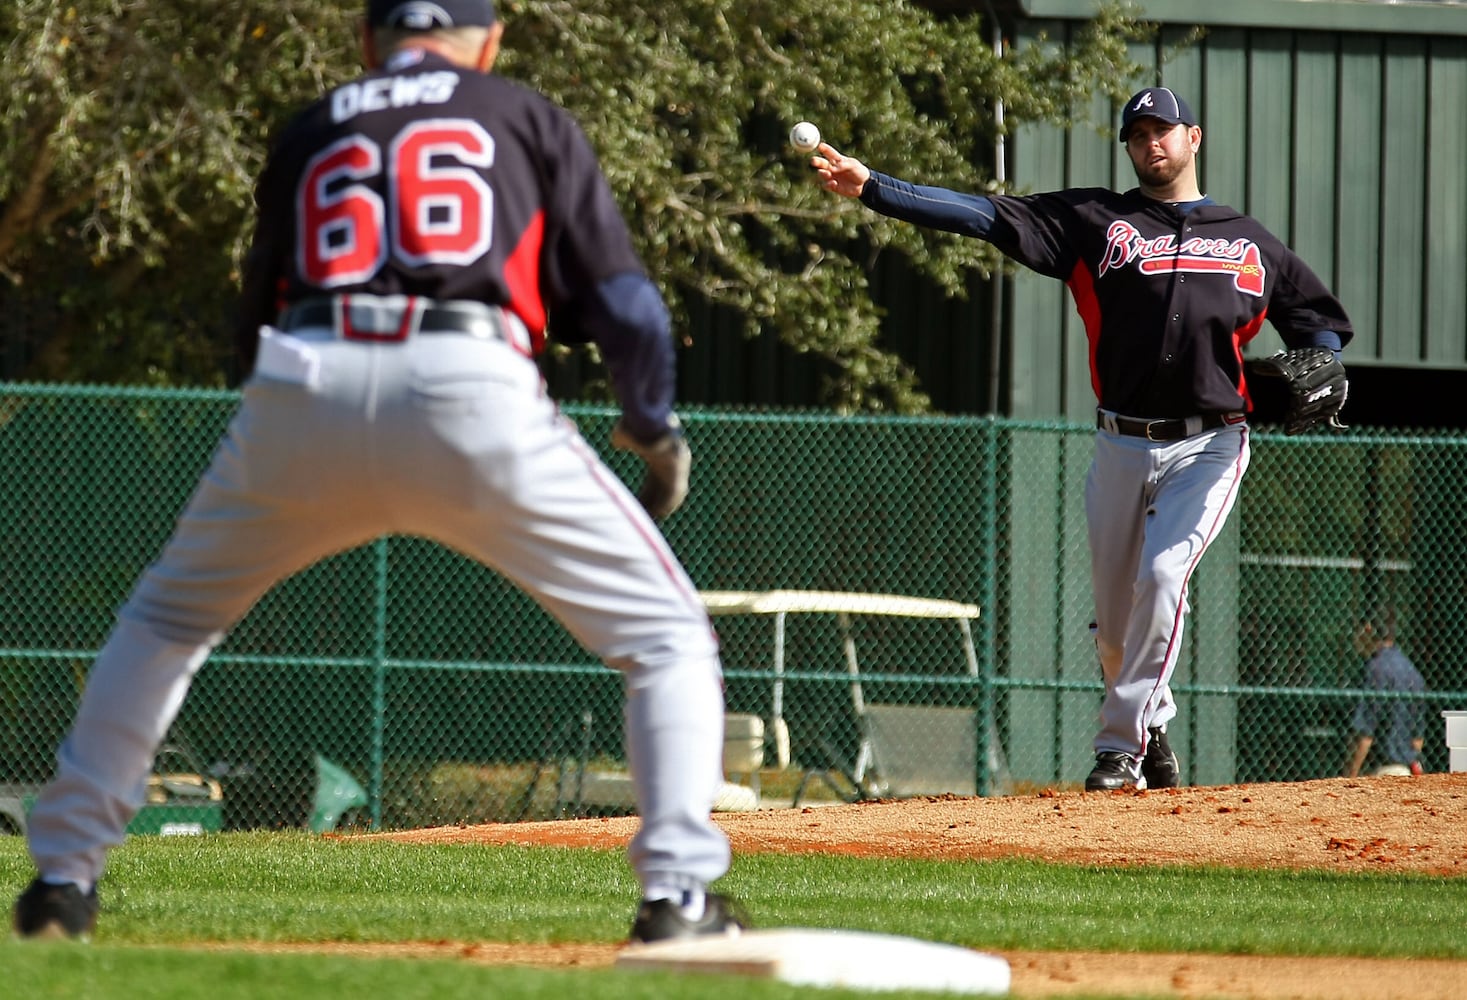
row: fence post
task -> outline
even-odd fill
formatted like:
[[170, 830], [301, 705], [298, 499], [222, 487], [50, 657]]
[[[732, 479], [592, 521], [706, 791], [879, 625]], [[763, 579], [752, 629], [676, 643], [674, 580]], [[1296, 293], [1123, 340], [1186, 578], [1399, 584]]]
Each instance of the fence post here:
[[388, 555], [389, 539], [384, 536], [375, 543], [376, 557], [375, 574], [376, 580], [373, 649], [372, 735], [369, 790], [371, 829], [376, 830], [381, 828], [382, 811], [385, 744], [385, 681], [387, 646]]
[[985, 797], [991, 794], [994, 776], [991, 772], [989, 748], [998, 740], [995, 730], [995, 673], [996, 667], [994, 617], [996, 611], [997, 533], [997, 486], [998, 472], [997, 441], [998, 425], [994, 417], [985, 418], [982, 447], [983, 463], [980, 498], [980, 546], [982, 553], [979, 586], [979, 693], [977, 747], [977, 793]]

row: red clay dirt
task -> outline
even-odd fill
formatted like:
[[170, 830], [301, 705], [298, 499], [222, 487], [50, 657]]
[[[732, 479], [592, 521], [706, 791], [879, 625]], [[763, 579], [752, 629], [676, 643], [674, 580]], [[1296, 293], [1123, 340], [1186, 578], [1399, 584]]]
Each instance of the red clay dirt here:
[[[1380, 873], [1411, 872], [1446, 878], [1467, 877], [1467, 773], [1089, 794], [1064, 789], [989, 798], [939, 797], [718, 815], [737, 853], [835, 853], [855, 856], [954, 859], [1032, 858], [1103, 866], [1210, 865]], [[1011, 963], [1013, 996], [1038, 998], [1082, 994], [1154, 995], [1159, 997], [1339, 1000], [1461, 1000], [1467, 996], [1467, 961], [1195, 955], [1126, 955], [1073, 952], [998, 952]], [[372, 835], [407, 842], [623, 848], [637, 828], [635, 817], [442, 828]], [[459, 942], [390, 946], [343, 946], [334, 950], [442, 957], [500, 964], [595, 967], [613, 963], [618, 945], [541, 945]]]

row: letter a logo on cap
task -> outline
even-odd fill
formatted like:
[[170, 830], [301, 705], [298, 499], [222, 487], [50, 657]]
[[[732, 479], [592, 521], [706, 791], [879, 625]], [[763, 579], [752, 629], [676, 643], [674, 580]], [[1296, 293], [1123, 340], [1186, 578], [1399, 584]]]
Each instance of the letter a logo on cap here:
[[1154, 107], [1154, 102], [1152, 92], [1148, 90], [1142, 94], [1140, 98], [1133, 107], [1132, 111], [1138, 111], [1143, 107]]

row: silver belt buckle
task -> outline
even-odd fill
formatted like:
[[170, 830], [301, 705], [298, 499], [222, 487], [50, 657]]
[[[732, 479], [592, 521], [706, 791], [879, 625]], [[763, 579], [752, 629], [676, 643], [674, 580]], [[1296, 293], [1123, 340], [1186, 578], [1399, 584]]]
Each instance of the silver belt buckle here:
[[1152, 428], [1160, 424], [1168, 422], [1164, 420], [1154, 420], [1146, 422], [1145, 427], [1145, 436], [1147, 440], [1156, 443], [1165, 443], [1165, 439], [1154, 437], [1152, 432]]
[[333, 297], [337, 333], [343, 339], [376, 342], [397, 342], [405, 340], [417, 331], [426, 302], [415, 296], [338, 295]]

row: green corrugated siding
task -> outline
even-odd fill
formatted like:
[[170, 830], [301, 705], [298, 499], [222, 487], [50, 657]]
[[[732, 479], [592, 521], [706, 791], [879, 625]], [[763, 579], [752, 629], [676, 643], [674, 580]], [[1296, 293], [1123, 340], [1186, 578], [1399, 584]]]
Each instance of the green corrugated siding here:
[[[1054, 281], [1023, 270], [1013, 277], [1010, 294], [1013, 319], [1010, 356], [1012, 413], [1017, 414], [1056, 413], [1065, 411], [1068, 366], [1063, 362], [1065, 348], [1083, 349], [1083, 333], [1066, 296]], [[1022, 189], [1033, 190], [1054, 189], [1085, 181], [1072, 178], [1069, 171], [1075, 161], [1065, 132], [1052, 128], [1027, 127], [1020, 129], [1009, 146], [1011, 175]], [[1059, 33], [1050, 30], [1050, 37], [1063, 38], [1063, 25], [1058, 25]]]
[[1380, 269], [1381, 311], [1376, 317], [1360, 317], [1361, 324], [1372, 320], [1379, 332], [1380, 358], [1401, 365], [1424, 359], [1426, 337], [1422, 325], [1424, 279], [1432, 266], [1424, 255], [1426, 161], [1425, 96], [1427, 41], [1421, 38], [1389, 38], [1384, 42], [1384, 100], [1381, 117], [1384, 129], [1368, 129], [1368, 120], [1356, 120], [1366, 142], [1372, 134], [1382, 136], [1383, 170], [1379, 195], [1383, 219]]
[[1293, 151], [1290, 184], [1294, 195], [1290, 209], [1291, 244], [1298, 253], [1323, 272], [1333, 272], [1338, 265], [1339, 217], [1335, 210], [1340, 194], [1336, 151], [1339, 147], [1339, 122], [1338, 115], [1314, 113], [1315, 109], [1335, 107], [1339, 76], [1334, 58], [1338, 41], [1328, 34], [1311, 32], [1298, 36], [1293, 95], [1291, 106]]
[[1467, 121], [1467, 38], [1436, 38], [1430, 42], [1433, 56], [1428, 69], [1428, 87], [1427, 134], [1431, 137], [1426, 153], [1427, 161], [1425, 253], [1432, 277], [1424, 295], [1424, 324], [1432, 354], [1447, 359], [1467, 359], [1467, 259]]
[[[1341, 188], [1339, 238], [1336, 253], [1338, 263], [1332, 278], [1357, 324], [1357, 340], [1351, 347], [1352, 356], [1377, 357], [1379, 350], [1378, 324], [1374, 321], [1379, 309], [1379, 284], [1377, 272], [1381, 234], [1380, 196], [1381, 158], [1377, 143], [1355, 141], [1342, 143], [1336, 154]], [[1352, 137], [1358, 136], [1359, 119], [1368, 108], [1377, 114], [1382, 101], [1379, 41], [1375, 39], [1353, 35], [1342, 38], [1339, 60], [1340, 84], [1336, 114], [1347, 122], [1343, 130]], [[1339, 108], [1357, 109], [1349, 116], [1339, 115]]]
[[[1159, 44], [1138, 53], [1160, 80], [1191, 99], [1204, 125], [1201, 178], [1207, 194], [1252, 214], [1289, 243], [1339, 292], [1358, 329], [1350, 363], [1414, 367], [1467, 368], [1467, 114], [1467, 6], [1304, 2], [1143, 3], [1147, 16], [1165, 22]], [[1086, 371], [1076, 361], [1085, 344], [1066, 292], [1055, 283], [1025, 275], [1014, 279], [1012, 296], [1013, 394], [1004, 410], [1020, 417], [1085, 416], [1094, 403]], [[1011, 144], [1011, 182], [1018, 191], [1091, 183], [1130, 187], [1135, 179], [1118, 145], [1095, 138], [1084, 125], [1065, 132], [1048, 126], [1019, 128]], [[1040, 36], [1066, 40], [1094, 8], [1088, 4], [1033, 0], [1019, 5], [1037, 17], [1016, 24], [1016, 44]], [[1174, 50], [1175, 41], [1198, 23], [1209, 26], [1204, 39], [1189, 49]], [[1100, 100], [1088, 110], [1096, 126], [1113, 121], [1116, 112]], [[1254, 354], [1281, 346], [1270, 326], [1256, 340]]]

